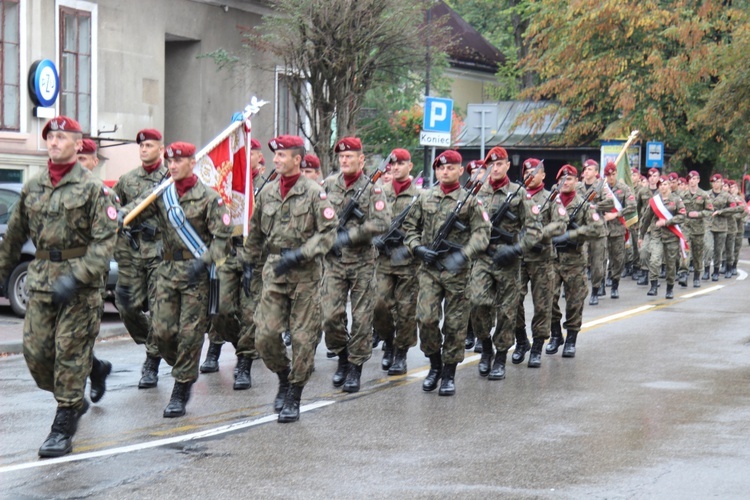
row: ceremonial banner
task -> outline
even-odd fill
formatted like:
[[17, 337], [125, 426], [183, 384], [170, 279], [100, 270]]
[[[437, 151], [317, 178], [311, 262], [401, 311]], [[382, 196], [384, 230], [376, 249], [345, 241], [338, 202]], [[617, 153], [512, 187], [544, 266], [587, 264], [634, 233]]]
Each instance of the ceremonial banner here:
[[[657, 194], [649, 200], [650, 207], [660, 220], [661, 219], [667, 221], [671, 220], [674, 216], [666, 207], [660, 194]], [[683, 259], [686, 259], [689, 251], [689, 246], [679, 225], [668, 225], [665, 227], [679, 239], [680, 248]]]

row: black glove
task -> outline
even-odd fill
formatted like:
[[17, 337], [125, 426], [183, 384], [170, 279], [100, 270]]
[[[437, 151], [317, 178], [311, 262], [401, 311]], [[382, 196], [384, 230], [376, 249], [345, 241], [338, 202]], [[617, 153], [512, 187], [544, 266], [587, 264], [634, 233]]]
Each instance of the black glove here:
[[276, 276], [280, 276], [299, 266], [304, 260], [301, 249], [297, 248], [283, 254], [281, 258], [274, 268], [274, 272]]
[[570, 236], [570, 232], [566, 230], [563, 234], [553, 237], [551, 241], [552, 241], [553, 245], [558, 246], [564, 245], [566, 243], [571, 240]]
[[392, 250], [390, 255], [391, 257], [391, 262], [394, 264], [399, 265], [405, 262], [410, 258], [410, 254], [408, 248], [405, 246], [401, 246]]
[[117, 231], [118, 233], [122, 232], [124, 224], [124, 219], [127, 214], [128, 213], [123, 210], [119, 210], [117, 213], [117, 227], [118, 227]]
[[456, 273], [460, 271], [465, 267], [468, 262], [468, 258], [466, 256], [461, 250], [450, 253], [443, 261], [443, 265], [447, 271], [452, 273]]
[[337, 235], [334, 245], [334, 247], [339, 248], [350, 246], [352, 242], [348, 231], [344, 229], [339, 229]]
[[197, 285], [199, 281], [204, 275], [207, 271], [205, 263], [200, 259], [193, 259], [190, 264], [188, 271], [188, 285], [192, 287]]
[[120, 307], [124, 309], [129, 309], [131, 301], [131, 292], [129, 286], [124, 286], [118, 285], [115, 289], [115, 294]]
[[77, 287], [77, 283], [74, 277], [70, 275], [66, 275], [58, 278], [52, 285], [52, 301], [55, 306], [65, 306], [69, 304], [72, 299]]
[[247, 263], [243, 263], [242, 266], [243, 273], [242, 276], [242, 287], [245, 295], [248, 299], [251, 295], [250, 286], [253, 276], [254, 269], [254, 265]]
[[385, 242], [382, 238], [381, 236], [375, 236], [372, 240], [373, 245], [375, 246], [380, 253], [380, 254], [384, 254], [386, 251], [386, 246]]
[[522, 255], [522, 250], [520, 244], [515, 244], [511, 245], [507, 245], [499, 247], [493, 256], [493, 260], [495, 264], [501, 267], [506, 267], [516, 262]]
[[430, 264], [434, 264], [438, 257], [438, 253], [434, 251], [423, 245], [418, 245], [414, 250], [414, 255], [422, 259], [425, 263]]

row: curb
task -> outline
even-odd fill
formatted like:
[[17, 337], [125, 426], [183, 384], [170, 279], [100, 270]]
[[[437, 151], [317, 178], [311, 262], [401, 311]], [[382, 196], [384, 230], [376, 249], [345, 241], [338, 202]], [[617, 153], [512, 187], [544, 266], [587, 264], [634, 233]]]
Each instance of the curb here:
[[[127, 329], [121, 324], [117, 325], [108, 325], [101, 328], [96, 340], [98, 341], [105, 339], [128, 335]], [[17, 340], [7, 341], [0, 341], [0, 355], [22, 354], [23, 350], [22, 337]]]

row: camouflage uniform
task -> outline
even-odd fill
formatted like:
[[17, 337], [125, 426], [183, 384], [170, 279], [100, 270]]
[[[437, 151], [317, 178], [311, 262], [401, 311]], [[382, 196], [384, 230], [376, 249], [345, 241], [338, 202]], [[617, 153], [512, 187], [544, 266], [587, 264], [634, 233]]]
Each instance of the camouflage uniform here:
[[[6, 275], [17, 262], [24, 242], [30, 237], [37, 249], [37, 258], [29, 264], [27, 283], [30, 294], [24, 325], [23, 346], [24, 356], [34, 380], [41, 389], [52, 392], [60, 408], [80, 409], [84, 403], [84, 390], [91, 367], [94, 341], [99, 331], [102, 277], [108, 270], [116, 239], [117, 211], [101, 181], [77, 163], [53, 188], [48, 170], [34, 177], [23, 187], [19, 201], [9, 220], [7, 231], [0, 247], [0, 275]], [[52, 303], [52, 289], [58, 278], [72, 275], [78, 284], [70, 304], [60, 306]]]
[[[360, 221], [353, 217], [345, 224], [352, 241], [352, 246], [341, 248], [341, 258], [330, 253], [326, 256], [325, 269], [322, 285], [321, 302], [323, 317], [322, 325], [328, 350], [337, 354], [348, 353], [348, 362], [361, 367], [372, 355], [372, 326], [375, 284], [375, 273], [376, 251], [372, 243], [372, 237], [388, 230], [391, 217], [389, 208], [381, 185], [370, 186], [368, 177], [364, 173], [350, 186], [346, 188], [343, 173], [325, 179], [324, 186], [331, 204], [339, 212], [358, 189], [364, 188], [365, 192], [360, 199], [359, 207], [366, 216]], [[346, 306], [348, 297], [351, 301], [352, 328], [350, 339], [347, 334], [347, 319]]]
[[[718, 275], [718, 269], [725, 255], [727, 227], [729, 219], [725, 214], [734, 213], [733, 207], [737, 205], [731, 201], [728, 192], [722, 191], [716, 194], [713, 190], [709, 192], [709, 199], [715, 211], [720, 212], [715, 216], [710, 217], [709, 228], [713, 242], [713, 255], [714, 275]], [[706, 264], [707, 268], [709, 264], [707, 260]]]
[[[641, 187], [637, 194], [637, 202], [639, 217], [639, 223], [638, 232], [636, 233], [636, 239], [640, 237], [643, 233], [643, 221], [646, 212], [649, 207], [649, 200], [659, 191], [646, 186], [645, 187]], [[646, 274], [649, 267], [650, 255], [650, 243], [651, 237], [650, 232], [646, 232], [641, 246], [639, 251], [640, 261], [639, 268], [646, 270]]]
[[[163, 197], [159, 197], [154, 203], [163, 237], [164, 255], [157, 271], [156, 299], [153, 320], [154, 336], [162, 356], [172, 368], [173, 379], [179, 383], [191, 383], [198, 379], [198, 366], [205, 333], [209, 326], [208, 304], [209, 294], [209, 276], [205, 272], [196, 283], [190, 284], [190, 277], [193, 255], [169, 221]], [[217, 192], [199, 182], [181, 196], [179, 201], [186, 218], [208, 249], [200, 259], [206, 264], [219, 263], [227, 256], [228, 242], [232, 231], [230, 216]]]
[[[659, 220], [650, 205], [645, 211], [641, 229], [641, 240], [648, 231], [650, 239], [649, 281], [653, 284], [658, 281], [661, 265], [665, 263], [667, 274], [666, 280], [668, 287], [674, 284], [676, 273], [676, 263], [679, 257], [680, 245], [678, 237], [669, 230], [667, 226], [658, 227], [654, 224]], [[664, 205], [673, 216], [668, 225], [680, 225], [685, 221], [686, 213], [683, 202], [676, 193], [671, 193], [667, 199], [663, 199]]]
[[611, 188], [611, 192], [621, 205], [622, 210], [618, 217], [605, 223], [607, 230], [607, 250], [609, 262], [609, 266], [613, 283], [619, 282], [626, 258], [626, 250], [625, 237], [627, 229], [622, 218], [627, 219], [636, 212], [636, 202], [635, 197], [627, 184], [621, 180], [617, 180], [614, 187]]
[[734, 260], [735, 252], [735, 248], [738, 238], [741, 242], [745, 228], [738, 228], [737, 223], [737, 216], [744, 216], [744, 204], [741, 195], [736, 196], [729, 194], [729, 210], [726, 210], [723, 216], [727, 219], [727, 233], [725, 250], [723, 259], [726, 267], [726, 278], [731, 278], [731, 268]]
[[[289, 369], [290, 363], [281, 335], [286, 330], [291, 331], [292, 347], [291, 371], [287, 380], [292, 386], [304, 387], [314, 368], [314, 355], [320, 329], [320, 282], [322, 275], [322, 256], [330, 249], [335, 239], [337, 220], [333, 208], [319, 185], [304, 176], [300, 176], [285, 198], [281, 198], [279, 180], [270, 181], [258, 196], [244, 248], [246, 262], [259, 263], [266, 252], [268, 257], [262, 268], [262, 292], [256, 315], [256, 346], [265, 364], [273, 372], [279, 374]], [[275, 275], [273, 268], [281, 259], [281, 254], [300, 247], [305, 260], [300, 266], [280, 276]]]
[[[434, 266], [422, 263], [420, 267], [417, 303], [417, 323], [419, 331], [421, 349], [427, 357], [440, 354], [444, 364], [460, 363], [464, 358], [468, 303], [465, 291], [469, 270], [465, 269], [454, 274], [446, 270], [440, 271]], [[417, 246], [429, 246], [437, 235], [443, 223], [465, 193], [460, 189], [444, 194], [440, 186], [435, 186], [424, 193], [404, 222], [405, 244], [413, 252]], [[462, 251], [470, 261], [486, 251], [489, 240], [489, 217], [476, 197], [470, 197], [459, 214], [458, 219], [467, 229], [463, 231], [453, 230], [449, 236], [451, 241], [462, 247]], [[443, 320], [442, 333], [440, 327], [441, 315]]]
[[[144, 306], [153, 314], [156, 289], [156, 271], [161, 260], [162, 236], [156, 216], [156, 206], [152, 204], [144, 209], [131, 223], [133, 239], [139, 244], [138, 250], [132, 249], [127, 238], [123, 233], [118, 236], [115, 257], [118, 263], [118, 278], [115, 299], [120, 316], [128, 332], [137, 344], [145, 344], [147, 356], [154, 358], [159, 358], [159, 351], [153, 336], [152, 317], [144, 312]], [[160, 165], [150, 174], [142, 166], [123, 174], [113, 188], [124, 207], [151, 192], [165, 177], [168, 172], [160, 159]]]
[[[706, 228], [705, 220], [711, 216], [713, 209], [708, 193], [698, 188], [694, 194], [687, 190], [683, 193], [681, 198], [685, 207], [687, 216], [684, 225], [681, 226], [689, 245], [689, 252], [691, 257], [688, 259], [688, 263], [692, 261], [695, 273], [699, 273], [703, 266], [705, 228]], [[680, 270], [686, 272], [688, 267]]]
[[[592, 294], [597, 293], [604, 285], [604, 279], [606, 271], [607, 233], [607, 227], [603, 225], [599, 228], [600, 233], [599, 237], [589, 239], [587, 242], [589, 263], [591, 278]], [[601, 217], [605, 212], [610, 212], [614, 207], [612, 196], [604, 187], [602, 182], [598, 180], [593, 185], [587, 185], [583, 182], [579, 182], [576, 187], [576, 193], [584, 197], [591, 187], [596, 187], [597, 193], [592, 201]]]
[[739, 259], [739, 255], [744, 238], [744, 226], [748, 216], [745, 203], [742, 198], [742, 193], [738, 197], [738, 204], [743, 208], [743, 212], [735, 214], [735, 222], [737, 226], [737, 235], [734, 248], [734, 257], [732, 260], [732, 266], [733, 274], [736, 274], [736, 269]]

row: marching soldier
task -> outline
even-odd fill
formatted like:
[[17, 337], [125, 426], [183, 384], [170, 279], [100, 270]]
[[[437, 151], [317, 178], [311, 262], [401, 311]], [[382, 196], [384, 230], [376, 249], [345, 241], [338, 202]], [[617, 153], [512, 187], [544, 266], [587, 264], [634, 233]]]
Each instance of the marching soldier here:
[[[162, 234], [156, 219], [156, 207], [152, 205], [146, 208], [132, 222], [129, 228], [125, 228], [119, 235], [115, 252], [115, 258], [118, 263], [118, 278], [115, 294], [115, 301], [123, 323], [136, 344], [146, 344], [146, 359], [143, 365], [141, 378], [137, 386], [141, 389], [156, 387], [158, 380], [158, 369], [161, 359], [158, 347], [153, 335], [153, 313], [155, 305], [156, 281], [156, 271], [161, 261]], [[167, 168], [162, 163], [163, 145], [161, 132], [154, 129], [143, 129], [136, 135], [141, 165], [121, 176], [113, 188], [123, 206], [127, 205], [151, 192], [168, 174]], [[144, 308], [148, 309], [151, 314], [144, 313]]]
[[[355, 194], [361, 190], [361, 196], [357, 204], [361, 217], [352, 216], [346, 221], [339, 220], [339, 229], [333, 251], [326, 256], [321, 299], [326, 346], [339, 357], [338, 366], [332, 380], [334, 387], [342, 387], [343, 392], [359, 392], [362, 366], [372, 355], [373, 342], [372, 329], [376, 251], [372, 243], [372, 237], [388, 230], [391, 218], [389, 209], [381, 185], [370, 185], [370, 180], [363, 172], [365, 159], [360, 139], [355, 137], [345, 137], [336, 144], [334, 150], [337, 154], [341, 172], [326, 179], [324, 185], [331, 205], [339, 211], [339, 218], [343, 216], [347, 205]], [[347, 298], [351, 299], [352, 328], [351, 337], [347, 336]]]
[[[464, 185], [465, 189], [469, 190], [473, 189], [473, 182], [477, 179], [483, 178], [487, 168], [483, 159], [473, 160], [466, 165], [465, 170], [469, 178]], [[472, 320], [474, 316], [472, 311], [468, 316], [467, 333], [465, 343], [465, 349], [468, 350], [474, 349], [474, 352], [481, 353], [482, 351], [482, 346], [481, 342], [477, 342]]]
[[[545, 353], [552, 355], [563, 345], [562, 357], [575, 357], [577, 337], [582, 325], [582, 314], [587, 293], [585, 270], [586, 261], [582, 242], [588, 238], [596, 238], [601, 232], [600, 226], [604, 224], [594, 205], [576, 193], [576, 184], [577, 170], [572, 165], [564, 165], [557, 174], [557, 180], [565, 176], [560, 191], [559, 200], [570, 216], [567, 230], [562, 235], [552, 238], [558, 252], [554, 267], [555, 271], [554, 289], [552, 304], [552, 324], [560, 325], [562, 315], [559, 304], [561, 290], [564, 286], [566, 310], [564, 327], [568, 336], [563, 337], [561, 328], [554, 329]], [[614, 279], [620, 276], [613, 271], [613, 290], [616, 290]]]
[[742, 231], [736, 225], [737, 216], [742, 216], [744, 213], [744, 204], [742, 198], [738, 194], [737, 186], [735, 181], [730, 179], [726, 179], [727, 191], [730, 202], [730, 210], [726, 211], [724, 216], [727, 220], [727, 234], [725, 251], [722, 266], [724, 270], [724, 279], [731, 279], [733, 275], [732, 268], [735, 251], [736, 241], [742, 238]]
[[313, 154], [306, 154], [303, 159], [301, 166], [301, 170], [302, 174], [322, 186], [323, 181], [322, 176], [319, 158]]
[[729, 192], [735, 197], [736, 204], [744, 210], [735, 214], [734, 219], [736, 224], [737, 234], [735, 241], [733, 259], [731, 259], [732, 265], [732, 276], [737, 276], [737, 267], [740, 251], [744, 237], [744, 225], [748, 215], [748, 208], [737, 183], [734, 183]]
[[685, 235], [689, 244], [689, 253], [694, 269], [694, 275], [693, 286], [696, 288], [701, 286], [701, 270], [703, 262], [705, 229], [706, 227], [705, 220], [712, 215], [713, 209], [708, 193], [699, 188], [700, 177], [698, 171], [690, 171], [687, 176], [688, 188], [682, 193], [681, 197], [685, 206], [687, 216], [684, 226]]
[[[430, 369], [421, 389], [428, 392], [435, 390], [440, 382], [439, 394], [443, 396], [455, 395], [455, 372], [457, 365], [464, 357], [468, 304], [466, 289], [470, 261], [486, 249], [489, 241], [489, 217], [478, 199], [461, 191], [459, 179], [463, 171], [461, 154], [450, 149], [437, 156], [432, 166], [440, 184], [426, 191], [418, 201], [404, 223], [406, 245], [414, 256], [421, 260], [417, 301], [417, 324], [419, 331], [421, 351], [430, 359]], [[448, 240], [435, 242], [446, 222], [453, 215], [457, 220], [445, 238], [450, 238], [451, 244], [447, 246]], [[441, 332], [441, 307], [443, 323]]]
[[[649, 206], [650, 199], [658, 192], [657, 183], [659, 182], [660, 174], [659, 170], [653, 167], [648, 170], [647, 174], [646, 185], [641, 187], [637, 193], [637, 202], [639, 218], [639, 228], [636, 237], [636, 241], [639, 236], [643, 227], [642, 221]], [[648, 273], [650, 257], [650, 245], [651, 233], [647, 232], [642, 244], [636, 244], [639, 250], [640, 261], [637, 285], [647, 285], [649, 281]]]
[[196, 149], [194, 145], [184, 142], [174, 142], [166, 148], [165, 155], [170, 173], [175, 182], [155, 202], [157, 219], [162, 230], [164, 250], [162, 263], [158, 267], [153, 325], [155, 338], [161, 355], [172, 368], [172, 375], [175, 380], [170, 400], [162, 415], [167, 418], [184, 416], [192, 385], [198, 377], [200, 356], [205, 334], [209, 326], [209, 309], [220, 300], [210, 292], [209, 274], [206, 267], [220, 264], [226, 257], [232, 230], [231, 217], [218, 193], [203, 184], [193, 172]]
[[[636, 280], [635, 272], [640, 268], [639, 261], [639, 251], [637, 247], [637, 238], [639, 231], [640, 221], [638, 220], [628, 228], [630, 244], [625, 264], [625, 268], [622, 274], [622, 277], [632, 276]], [[635, 212], [638, 213], [638, 194], [641, 188], [641, 177], [639, 169], [636, 167], [631, 168], [632, 187], [631, 192], [635, 201]]]
[[24, 357], [37, 386], [53, 394], [57, 402], [57, 410], [50, 433], [38, 451], [39, 457], [57, 457], [70, 453], [78, 419], [89, 409], [84, 393], [87, 378], [92, 370], [93, 345], [99, 331], [102, 277], [107, 271], [116, 240], [117, 210], [103, 184], [77, 161], [77, 151], [82, 147], [82, 130], [77, 121], [65, 116], [58, 116], [49, 121], [42, 131], [49, 155], [48, 168], [25, 183], [16, 207], [9, 220], [6, 234], [0, 244], [0, 277], [4, 278], [17, 261], [24, 243], [30, 238], [36, 247], [36, 258], [29, 264], [27, 282], [29, 297], [24, 325], [23, 342]]
[[[269, 147], [274, 153], [274, 165], [280, 177], [267, 185], [259, 194], [250, 224], [250, 232], [245, 242], [245, 276], [251, 278], [263, 252], [269, 255], [261, 270], [263, 288], [256, 318], [257, 326], [256, 345], [265, 365], [279, 377], [279, 387], [274, 403], [274, 411], [279, 412], [278, 423], [297, 422], [302, 391], [314, 368], [314, 356], [320, 330], [319, 288], [322, 275], [322, 256], [330, 250], [336, 236], [337, 217], [326, 194], [317, 183], [301, 175], [300, 168], [304, 155], [304, 142], [301, 137], [284, 135], [269, 141]], [[280, 333], [287, 330], [291, 332], [292, 358], [291, 363]]]
[[605, 179], [608, 187], [613, 196], [612, 200], [615, 207], [610, 211], [605, 213], [603, 217], [607, 230], [607, 252], [610, 265], [612, 281], [611, 290], [611, 298], [615, 299], [619, 298], [619, 283], [626, 257], [626, 250], [625, 239], [627, 231], [625, 220], [636, 211], [636, 203], [635, 198], [627, 184], [621, 180], [617, 180], [617, 166], [612, 162], [608, 162], [604, 170]]
[[[736, 202], [730, 199], [729, 193], [723, 190], [722, 175], [717, 173], [712, 175], [710, 179], [712, 188], [709, 194], [709, 199], [714, 209], [709, 224], [710, 236], [713, 242], [713, 264], [714, 268], [711, 277], [711, 281], [718, 281], [720, 265], [725, 258], [725, 253], [727, 234], [727, 228], [730, 214], [737, 213], [737, 208], [741, 211], [744, 207], [737, 207]], [[705, 266], [708, 267], [708, 261]]]
[[[534, 212], [535, 205], [527, 198], [523, 183], [512, 185], [507, 175], [510, 165], [506, 150], [501, 147], [493, 147], [484, 161], [490, 170], [489, 182], [483, 185], [479, 193], [489, 209], [492, 226], [489, 245], [486, 251], [479, 254], [472, 267], [468, 288], [468, 296], [472, 305], [471, 321], [476, 327], [477, 338], [482, 345], [479, 374], [491, 380], [501, 380], [505, 378], [505, 368], [508, 350], [514, 344], [514, 333], [521, 285], [519, 280], [520, 260], [517, 255], [529, 251], [542, 238], [542, 226], [539, 214]], [[495, 326], [494, 338], [489, 336], [494, 322]]]
[[391, 252], [404, 245], [403, 234], [401, 226], [420, 196], [409, 175], [413, 166], [409, 151], [397, 147], [389, 154], [389, 165], [393, 177], [392, 182], [384, 185], [383, 191], [394, 216], [394, 220], [388, 232], [372, 240], [379, 252], [376, 275], [377, 293], [373, 318], [373, 330], [384, 342], [381, 368], [387, 371], [389, 375], [404, 375], [407, 370], [407, 354], [409, 349], [417, 344], [416, 316], [417, 280], [417, 263], [410, 257], [401, 262], [391, 262]]

